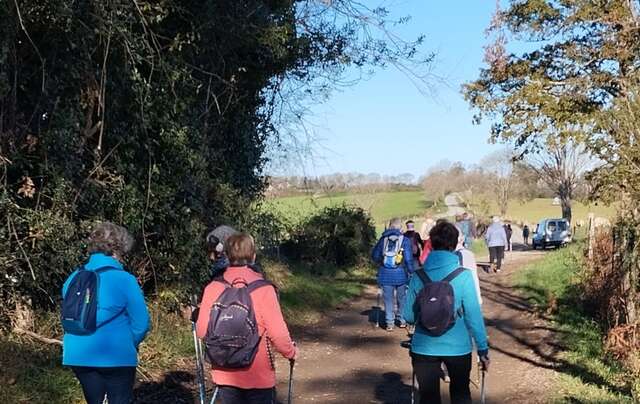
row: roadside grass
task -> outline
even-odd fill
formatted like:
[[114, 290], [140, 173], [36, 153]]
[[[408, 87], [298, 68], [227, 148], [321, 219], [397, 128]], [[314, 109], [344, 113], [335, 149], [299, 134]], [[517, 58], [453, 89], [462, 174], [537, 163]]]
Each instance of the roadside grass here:
[[582, 257], [581, 253], [582, 245], [578, 242], [570, 247], [548, 253], [543, 259], [528, 266], [516, 273], [513, 283], [534, 305], [539, 310], [548, 314], [556, 327], [563, 351], [559, 354], [560, 374], [553, 399], [557, 403], [635, 403], [632, 393], [633, 376], [618, 363], [607, 357], [603, 347], [603, 332], [600, 326], [583, 311], [579, 298]]
[[474, 239], [470, 249], [472, 251], [476, 258], [481, 257], [485, 257], [489, 255], [489, 251], [485, 241], [482, 237], [481, 239]]
[[[71, 371], [61, 365], [62, 350], [60, 346], [46, 344], [18, 336], [0, 334], [0, 398], [2, 403], [63, 404], [79, 404], [84, 402], [79, 384]], [[265, 262], [266, 276], [278, 286], [282, 308], [289, 325], [293, 327], [309, 326], [322, 318], [322, 313], [360, 295], [366, 284], [371, 282], [374, 276], [373, 268], [366, 266], [340, 271], [336, 274], [334, 268], [323, 268], [289, 267], [281, 263]], [[191, 371], [191, 359], [194, 354], [192, 330], [190, 321], [166, 307], [179, 307], [179, 300], [169, 291], [164, 291], [157, 299], [147, 301], [152, 321], [152, 329], [140, 347], [137, 379], [141, 385], [148, 383], [152, 387], [167, 371], [180, 370]], [[36, 326], [38, 333], [51, 338], [60, 338], [61, 333], [57, 313], [47, 313], [40, 316]]]

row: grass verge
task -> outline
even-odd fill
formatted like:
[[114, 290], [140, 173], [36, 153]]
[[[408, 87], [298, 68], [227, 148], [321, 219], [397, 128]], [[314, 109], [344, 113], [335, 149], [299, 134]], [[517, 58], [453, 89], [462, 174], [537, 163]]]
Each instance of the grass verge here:
[[518, 272], [514, 280], [515, 286], [527, 296], [539, 310], [548, 313], [555, 324], [563, 349], [558, 358], [561, 364], [558, 384], [554, 391], [558, 392], [553, 399], [555, 403], [631, 403], [636, 402], [632, 396], [633, 376], [619, 364], [608, 358], [603, 348], [601, 327], [582, 310], [578, 295], [582, 261], [580, 244], [576, 244], [568, 248], [548, 253], [543, 259]]

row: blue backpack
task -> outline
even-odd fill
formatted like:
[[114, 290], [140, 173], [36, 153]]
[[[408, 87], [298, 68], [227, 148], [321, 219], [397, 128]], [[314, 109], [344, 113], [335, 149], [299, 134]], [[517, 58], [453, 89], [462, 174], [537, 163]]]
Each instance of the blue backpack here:
[[91, 271], [81, 266], [71, 281], [63, 298], [61, 314], [62, 327], [66, 333], [74, 335], [91, 335], [99, 328], [110, 322], [124, 312], [124, 309], [108, 320], [98, 325], [97, 323], [98, 297], [100, 273], [107, 271], [117, 269], [112, 267], [104, 267]]
[[385, 268], [392, 269], [398, 268], [402, 263], [404, 258], [403, 243], [404, 239], [404, 235], [392, 235], [385, 237], [383, 244], [383, 265]]

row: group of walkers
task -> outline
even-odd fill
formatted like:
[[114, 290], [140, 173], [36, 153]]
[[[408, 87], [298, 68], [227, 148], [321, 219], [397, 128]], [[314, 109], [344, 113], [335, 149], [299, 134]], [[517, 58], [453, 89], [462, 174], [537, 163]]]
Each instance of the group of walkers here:
[[[211, 376], [217, 387], [218, 404], [274, 404], [276, 378], [273, 352], [278, 352], [293, 363], [298, 355], [298, 350], [291, 338], [280, 307], [275, 287], [265, 279], [260, 268], [255, 264], [256, 248], [253, 237], [222, 225], [207, 237], [207, 252], [212, 262], [211, 271], [212, 281], [205, 287], [199, 307], [193, 314], [196, 335], [204, 341], [206, 357], [212, 366]], [[103, 404], [105, 396], [110, 404], [128, 404], [132, 401], [139, 347], [150, 329], [149, 315], [142, 291], [135, 277], [124, 270], [124, 258], [132, 249], [133, 239], [125, 228], [108, 222], [97, 225], [89, 238], [89, 259], [69, 276], [63, 286], [62, 322], [65, 333], [63, 340], [63, 365], [70, 367], [81, 384], [87, 404]]]
[[[471, 399], [469, 387], [473, 340], [482, 365], [486, 369], [489, 363], [487, 338], [481, 308], [482, 300], [474, 254], [468, 249], [476, 236], [474, 224], [466, 213], [454, 224], [444, 220], [427, 220], [418, 233], [413, 221], [406, 222], [406, 232], [400, 219], [393, 219], [372, 251], [372, 258], [379, 266], [377, 277], [384, 298], [385, 328], [392, 332], [395, 326], [412, 329], [411, 360], [419, 386], [421, 403], [440, 403], [439, 378], [447, 371], [450, 382], [451, 397], [454, 403], [469, 403]], [[252, 236], [221, 225], [206, 238], [207, 253], [211, 261], [211, 281], [204, 289], [198, 308], [193, 314], [194, 332], [204, 343], [204, 353], [212, 367], [211, 376], [216, 385], [219, 399], [224, 404], [275, 403], [275, 366], [273, 353], [277, 351], [293, 364], [298, 355], [298, 349], [292, 340], [281, 311], [275, 287], [265, 279], [260, 267], [256, 265], [256, 247]], [[133, 239], [125, 228], [106, 222], [97, 225], [89, 237], [89, 259], [68, 277], [62, 289], [63, 359], [63, 365], [70, 367], [79, 381], [88, 404], [102, 404], [106, 395], [109, 404], [127, 404], [132, 401], [139, 346], [150, 329], [149, 315], [142, 291], [135, 277], [124, 269], [124, 259], [132, 249]], [[487, 231], [486, 237], [497, 272], [508, 241], [505, 228], [497, 218]]]
[[410, 349], [413, 370], [418, 382], [421, 403], [440, 403], [440, 379], [446, 377], [449, 382], [450, 397], [453, 403], [471, 403], [471, 395], [469, 386], [472, 363], [472, 339], [482, 366], [486, 371], [489, 365], [488, 344], [481, 307], [482, 300], [474, 254], [468, 249], [475, 237], [471, 221], [466, 214], [454, 224], [442, 219], [435, 222], [427, 220], [423, 226], [425, 237], [416, 232], [413, 221], [407, 222], [405, 233], [400, 219], [392, 219], [372, 251], [372, 260], [379, 265], [377, 279], [383, 295], [385, 319], [383, 326], [388, 331], [393, 331], [395, 326], [402, 328], [412, 325]]

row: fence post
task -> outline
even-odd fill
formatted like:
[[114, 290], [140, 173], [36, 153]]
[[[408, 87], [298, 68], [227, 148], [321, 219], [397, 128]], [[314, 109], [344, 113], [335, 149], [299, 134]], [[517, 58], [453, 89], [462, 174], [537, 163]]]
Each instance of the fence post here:
[[594, 213], [589, 213], [588, 216], [589, 225], [588, 234], [588, 252], [589, 262], [592, 263], [593, 261], [593, 248], [595, 237], [595, 226], [594, 220], [595, 216]]

